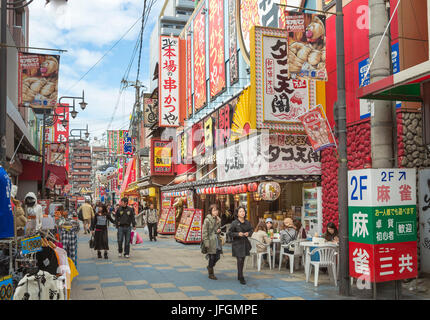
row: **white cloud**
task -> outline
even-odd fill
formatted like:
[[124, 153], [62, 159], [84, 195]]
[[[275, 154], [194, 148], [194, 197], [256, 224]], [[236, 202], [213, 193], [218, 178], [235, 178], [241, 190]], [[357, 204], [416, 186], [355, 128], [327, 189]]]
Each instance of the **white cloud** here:
[[[29, 46], [64, 49], [69, 51], [62, 54], [60, 69], [59, 86], [59, 96], [80, 96], [85, 89], [85, 97], [88, 107], [82, 112], [76, 100], [76, 108], [79, 113], [76, 119], [71, 119], [70, 129], [83, 128], [88, 124], [91, 137], [100, 137], [106, 130], [113, 114], [116, 114], [109, 129], [128, 129], [129, 117], [132, 111], [135, 97], [134, 88], [128, 88], [123, 92], [118, 108], [114, 111], [117, 100], [122, 74], [115, 73], [103, 60], [91, 73], [77, 84], [78, 80], [103, 56], [112, 45], [120, 39], [142, 14], [143, 0], [69, 0], [67, 5], [61, 6], [45, 5], [45, 0], [34, 1], [30, 6]], [[146, 25], [145, 35], [150, 34], [165, 0], [157, 0]], [[131, 51], [137, 38], [140, 27], [140, 20], [122, 41], [132, 42], [130, 52], [123, 53], [127, 58], [131, 56]], [[142, 56], [142, 66], [148, 64], [149, 57]], [[73, 104], [73, 99], [63, 99], [63, 103]], [[142, 82], [149, 87], [149, 79], [142, 78]], [[136, 70], [131, 69], [130, 75], [136, 74]], [[96, 75], [97, 71], [103, 71], [101, 76]], [[143, 45], [148, 46], [149, 42], [145, 41]]]

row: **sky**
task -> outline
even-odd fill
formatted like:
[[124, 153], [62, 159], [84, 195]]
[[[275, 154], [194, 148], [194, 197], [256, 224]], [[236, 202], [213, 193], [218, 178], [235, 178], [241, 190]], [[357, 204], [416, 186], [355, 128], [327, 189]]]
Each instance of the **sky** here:
[[[103, 133], [107, 130], [111, 117], [115, 114], [110, 130], [128, 129], [129, 121], [134, 102], [135, 91], [133, 87], [125, 89], [118, 102], [121, 81], [130, 62], [140, 31], [144, 0], [68, 0], [66, 5], [60, 0], [53, 0], [46, 5], [44, 0], [36, 0], [29, 5], [29, 47], [35, 47], [68, 50], [60, 54], [59, 89], [58, 97], [67, 96], [80, 97], [85, 90], [85, 101], [89, 104], [83, 112], [78, 104], [81, 100], [76, 100], [78, 114], [75, 119], [70, 118], [70, 129], [85, 129], [88, 123], [91, 141], [96, 137], [101, 140]], [[144, 31], [141, 63], [139, 80], [149, 88], [149, 39], [164, 2], [163, 0], [157, 0], [152, 9]], [[137, 54], [127, 80], [136, 81], [138, 56]], [[35, 53], [58, 54], [58, 52], [48, 51], [30, 50]], [[81, 80], [80, 80], [94, 65], [103, 55], [107, 55]], [[63, 99], [62, 103], [73, 104], [73, 99]], [[122, 38], [122, 40], [110, 51], [111, 47]], [[134, 24], [134, 27], [126, 33]]]

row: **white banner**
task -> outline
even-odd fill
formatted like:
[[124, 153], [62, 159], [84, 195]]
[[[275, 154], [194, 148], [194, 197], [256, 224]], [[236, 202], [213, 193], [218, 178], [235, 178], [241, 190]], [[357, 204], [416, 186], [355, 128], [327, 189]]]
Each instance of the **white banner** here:
[[179, 47], [179, 41], [178, 37], [160, 36], [160, 48], [159, 71], [159, 127], [179, 127]]
[[278, 134], [274, 135], [262, 134], [242, 141], [237, 144], [233, 144], [223, 149], [217, 150], [217, 176], [218, 182], [230, 181], [264, 175], [321, 175], [321, 170], [320, 154], [313, 151], [312, 147], [306, 143], [306, 136], [296, 137], [289, 135]]

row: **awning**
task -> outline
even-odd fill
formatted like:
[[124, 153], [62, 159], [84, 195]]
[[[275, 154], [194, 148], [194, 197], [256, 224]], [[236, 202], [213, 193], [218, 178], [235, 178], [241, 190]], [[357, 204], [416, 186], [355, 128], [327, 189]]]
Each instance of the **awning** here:
[[380, 100], [399, 101], [403, 101], [422, 102], [423, 100], [421, 93], [421, 83], [430, 80], [430, 60], [427, 61], [392, 75], [363, 87], [357, 89], [357, 98], [360, 99]]
[[[42, 163], [28, 160], [21, 159], [23, 170], [22, 174], [19, 177], [20, 180], [27, 181], [41, 181], [42, 173]], [[68, 176], [67, 171], [65, 167], [46, 164], [45, 167], [45, 180], [46, 182], [49, 176], [49, 172], [55, 174], [58, 178], [55, 184], [58, 185], [68, 185]]]

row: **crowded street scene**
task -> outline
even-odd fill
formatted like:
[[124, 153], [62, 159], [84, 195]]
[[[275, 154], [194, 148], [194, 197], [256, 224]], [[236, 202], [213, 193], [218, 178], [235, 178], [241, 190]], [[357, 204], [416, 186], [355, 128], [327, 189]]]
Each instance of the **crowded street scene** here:
[[71, 303], [120, 300], [124, 303], [152, 301], [161, 318], [267, 318], [295, 301], [408, 301], [430, 300], [430, 0], [15, 0], [0, 0], [0, 300], [11, 307], [19, 300], [65, 301]]

